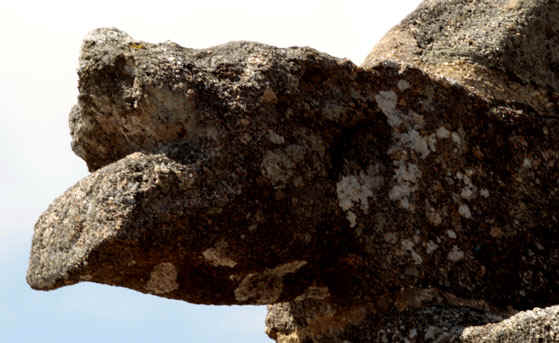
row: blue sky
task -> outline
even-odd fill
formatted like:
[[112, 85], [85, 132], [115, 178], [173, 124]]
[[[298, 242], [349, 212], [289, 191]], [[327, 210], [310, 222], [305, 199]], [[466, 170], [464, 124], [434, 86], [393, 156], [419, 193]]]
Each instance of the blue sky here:
[[265, 307], [247, 306], [200, 306], [138, 293], [127, 289], [85, 283], [49, 292], [35, 292], [24, 282], [34, 222], [54, 198], [87, 174], [86, 164], [71, 152], [67, 119], [69, 111], [77, 96], [77, 61], [82, 38], [93, 28], [108, 26], [118, 27], [138, 39], [153, 42], [171, 40], [188, 47], [203, 48], [233, 40], [252, 40], [279, 46], [309, 46], [338, 57], [347, 57], [357, 64], [361, 63], [376, 41], [417, 6], [420, 0], [402, 0], [389, 2], [292, 0], [276, 1], [148, 1], [30, 1], [20, 0], [0, 3], [0, 108], [2, 117], [0, 128], [0, 219], [0, 342], [7, 342], [126, 342], [270, 342], [264, 332]]

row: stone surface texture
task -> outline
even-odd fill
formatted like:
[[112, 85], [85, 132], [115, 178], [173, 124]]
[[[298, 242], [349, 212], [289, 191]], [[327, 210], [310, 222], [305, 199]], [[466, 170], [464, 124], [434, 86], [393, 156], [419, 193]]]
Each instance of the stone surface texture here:
[[470, 343], [481, 342], [494, 343], [501, 342], [526, 342], [528, 343], [559, 342], [559, 306], [554, 306], [543, 309], [536, 308], [530, 311], [521, 312], [499, 323], [489, 324], [483, 326], [471, 327], [465, 328], [461, 335], [462, 341]]
[[499, 315], [469, 306], [447, 305], [431, 305], [400, 311], [374, 312], [366, 305], [341, 306], [330, 303], [315, 301], [303, 301], [274, 305], [270, 309], [266, 321], [268, 335], [280, 343], [301, 342], [418, 342], [495, 343], [553, 343], [559, 341], [559, 306], [554, 306], [543, 309], [536, 308], [530, 311], [520, 312], [506, 319], [504, 315]]
[[278, 342], [556, 342], [558, 335], [557, 306], [559, 299], [559, 158], [558, 3], [551, 0], [495, 1], [426, 0], [375, 47], [362, 67], [308, 48], [278, 48], [242, 40], [196, 51], [170, 42], [155, 44], [139, 41], [115, 28], [94, 29], [83, 41], [79, 67], [79, 98], [69, 115], [73, 151], [86, 162], [91, 173], [55, 200], [35, 224], [27, 281], [34, 289], [49, 290], [83, 281], [127, 287], [145, 293], [202, 304], [270, 304], [265, 332]]
[[462, 84], [472, 92], [483, 97], [505, 101], [513, 101], [533, 107], [541, 114], [556, 115], [559, 108], [559, 2], [554, 0], [426, 0], [412, 13], [396, 26], [376, 45], [362, 66], [368, 68], [388, 60], [419, 67], [433, 75], [439, 75]]

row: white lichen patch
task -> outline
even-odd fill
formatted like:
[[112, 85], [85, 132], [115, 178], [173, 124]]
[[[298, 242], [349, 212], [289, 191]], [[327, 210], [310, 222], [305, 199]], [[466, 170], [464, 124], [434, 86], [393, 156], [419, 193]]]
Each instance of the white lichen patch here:
[[451, 135], [452, 140], [455, 144], [460, 145], [462, 141], [460, 135], [458, 133], [454, 132], [452, 132]]
[[466, 204], [461, 204], [459, 207], [458, 211], [461, 216], [468, 219], [471, 219], [472, 217], [471, 211], [468, 205]]
[[402, 122], [401, 116], [396, 110], [397, 100], [397, 96], [395, 92], [391, 91], [382, 91], [374, 97], [381, 111], [387, 116], [388, 123], [391, 127], [395, 127], [399, 126]]
[[424, 159], [429, 155], [430, 151], [428, 138], [421, 135], [416, 129], [411, 129], [407, 132], [399, 134], [395, 134], [396, 144], [389, 149], [388, 153], [390, 154], [403, 148], [411, 149], [412, 150], [419, 154], [422, 159]]
[[357, 176], [353, 175], [349, 175], [343, 177], [337, 184], [337, 193], [339, 202], [339, 206], [344, 210], [348, 210], [353, 207], [354, 203], [361, 203], [361, 208], [368, 208], [368, 197], [373, 196], [372, 190], [368, 187], [364, 187]]
[[427, 248], [426, 250], [428, 254], [432, 254], [439, 246], [434, 242], [430, 240], [427, 243]]
[[453, 262], [457, 262], [463, 259], [464, 257], [464, 252], [459, 249], [455, 244], [452, 248], [452, 249], [448, 254], [448, 259]]
[[455, 232], [451, 230], [447, 230], [447, 234], [449, 238], [454, 239], [456, 239], [457, 236]]
[[355, 227], [357, 223], [357, 215], [352, 211], [347, 211], [346, 213], [346, 217], [350, 224], [350, 227]]
[[[437, 132], [425, 135], [422, 130], [425, 125], [425, 120], [423, 116], [412, 111], [405, 115], [396, 108], [398, 99], [396, 93], [392, 91], [383, 91], [378, 93], [375, 98], [380, 109], [385, 115], [387, 119], [387, 123], [393, 128], [393, 145], [388, 149], [387, 153], [394, 158], [394, 184], [389, 192], [389, 199], [398, 203], [401, 208], [414, 211], [416, 206], [413, 201], [412, 193], [416, 191], [418, 187], [419, 181], [423, 174], [416, 163], [409, 159], [410, 156], [425, 159], [433, 152], [437, 152], [437, 137], [447, 138], [452, 134], [444, 127], [439, 128]], [[436, 216], [432, 216], [433, 221], [438, 223], [441, 219], [437, 219]]]
[[410, 201], [410, 196], [417, 188], [417, 183], [422, 174], [417, 165], [398, 160], [393, 162], [396, 166], [394, 178], [396, 180], [396, 184], [392, 188], [389, 193], [389, 198], [393, 201], [397, 201], [402, 208], [413, 211], [415, 209], [414, 205]]
[[171, 263], [167, 262], [164, 262], [157, 265], [153, 268], [151, 273], [150, 278], [145, 286], [146, 290], [156, 294], [164, 294], [169, 293], [179, 288], [179, 283], [178, 285], [177, 278], [178, 274], [175, 266]]
[[425, 124], [425, 121], [423, 116], [410, 110], [408, 114], [405, 115], [394, 108], [391, 112], [384, 112], [387, 118], [387, 122], [393, 129], [393, 139], [394, 143], [389, 149], [388, 153], [390, 154], [405, 149], [413, 151], [419, 155], [423, 160], [427, 157], [431, 151], [436, 151], [436, 139], [434, 134], [428, 135], [422, 135], [419, 130], [423, 128]]
[[474, 189], [470, 187], [465, 187], [461, 192], [460, 196], [464, 199], [469, 200], [470, 200], [475, 196]]
[[207, 261], [212, 265], [216, 267], [228, 267], [232, 268], [236, 266], [238, 262], [236, 262], [227, 256], [228, 243], [221, 239], [215, 246], [216, 247], [209, 248], [203, 251], [202, 254]]
[[437, 138], [435, 134], [433, 133], [426, 138], [428, 143], [429, 148], [432, 152], [436, 152], [437, 150], [437, 145], [436, 147], [437, 142]]
[[450, 131], [443, 126], [439, 127], [436, 132], [437, 137], [441, 139], [445, 139], [450, 137]]
[[472, 201], [476, 199], [480, 195], [485, 198], [489, 197], [489, 191], [485, 188], [480, 189], [473, 183], [472, 178], [474, 174], [474, 169], [467, 169], [463, 172], [460, 171], [456, 172], [455, 177], [459, 182], [463, 183], [463, 187], [460, 192], [459, 197], [457, 195], [453, 197], [454, 201], [459, 205], [458, 211], [461, 216], [468, 219], [472, 219], [472, 212], [468, 204], [461, 202], [464, 200], [468, 201]]
[[253, 304], [269, 304], [277, 301], [282, 293], [283, 287], [283, 277], [287, 274], [294, 273], [308, 263], [305, 261], [293, 261], [271, 269], [267, 269], [261, 273], [250, 273], [246, 275], [235, 290], [234, 292], [235, 298], [238, 302], [249, 302]]
[[[451, 139], [453, 143], [459, 146], [462, 145], [462, 137], [460, 133], [448, 130], [446, 127], [442, 126], [437, 129], [435, 133], [437, 138], [442, 139]], [[459, 129], [460, 132], [463, 133], [463, 129]]]
[[351, 227], [355, 227], [357, 218], [355, 212], [350, 210], [356, 206], [358, 206], [363, 212], [368, 213], [369, 209], [369, 198], [374, 197], [375, 193], [384, 183], [384, 179], [381, 174], [381, 169], [379, 165], [372, 166], [369, 166], [366, 172], [362, 171], [357, 175], [349, 175], [343, 176], [341, 180], [336, 184], [336, 188], [339, 206], [345, 211]]
[[409, 252], [410, 253], [415, 264], [418, 265], [423, 263], [423, 259], [422, 258], [414, 249], [415, 243], [411, 240], [407, 239], [403, 239], [401, 243], [404, 250]]
[[400, 79], [397, 85], [400, 91], [404, 91], [410, 88], [410, 86], [409, 82], [403, 79], [401, 81]]

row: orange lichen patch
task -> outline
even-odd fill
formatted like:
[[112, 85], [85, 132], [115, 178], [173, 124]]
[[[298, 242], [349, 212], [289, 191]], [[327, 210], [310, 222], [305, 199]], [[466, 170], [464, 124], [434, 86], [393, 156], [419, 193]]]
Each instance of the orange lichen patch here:
[[146, 48], [144, 44], [143, 43], [133, 42], [129, 44], [129, 47], [135, 49], [144, 49]]

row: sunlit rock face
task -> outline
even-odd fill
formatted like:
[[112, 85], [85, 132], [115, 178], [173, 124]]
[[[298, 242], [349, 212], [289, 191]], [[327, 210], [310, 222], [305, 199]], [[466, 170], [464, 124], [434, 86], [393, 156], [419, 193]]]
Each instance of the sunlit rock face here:
[[[84, 281], [127, 287], [145, 293], [202, 304], [270, 304], [266, 331], [279, 342], [329, 342], [436, 341], [448, 336], [458, 342], [473, 342], [484, 334], [483, 324], [500, 321], [517, 311], [559, 303], [559, 138], [557, 65], [559, 9], [554, 1], [430, 1], [425, 2], [377, 45], [362, 67], [308, 48], [277, 48], [253, 42], [233, 42], [206, 49], [189, 49], [170, 42], [155, 44], [140, 41], [115, 28], [95, 29], [83, 41], [79, 71], [79, 97], [69, 116], [73, 151], [87, 162], [91, 173], [54, 201], [36, 223], [27, 280], [34, 289], [48, 290]], [[548, 319], [552, 309], [533, 315]], [[554, 321], [547, 337], [559, 329]]]

